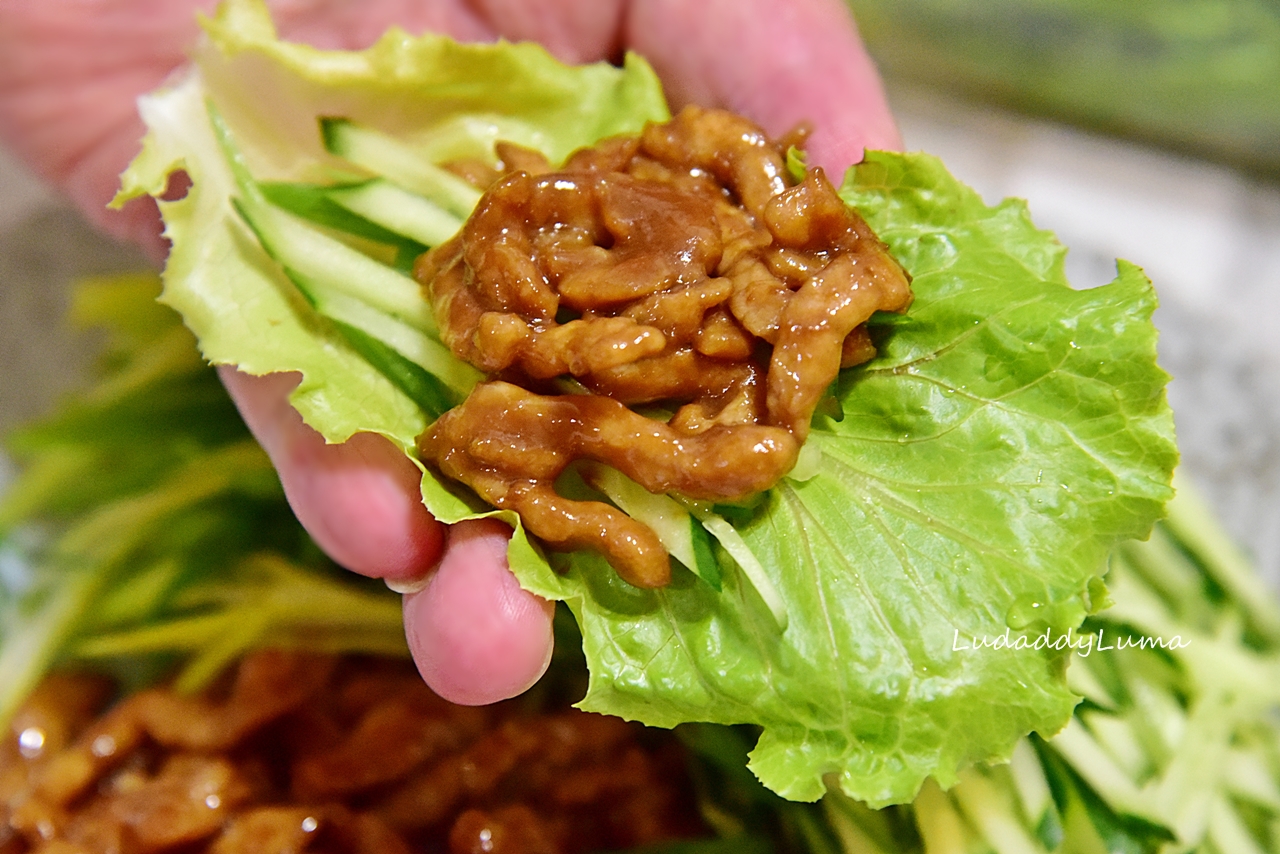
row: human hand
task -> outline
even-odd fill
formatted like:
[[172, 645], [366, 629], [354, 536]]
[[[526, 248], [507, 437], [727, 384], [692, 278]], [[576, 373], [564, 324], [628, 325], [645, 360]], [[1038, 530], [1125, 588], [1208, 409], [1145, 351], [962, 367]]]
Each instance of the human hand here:
[[[776, 136], [807, 120], [816, 128], [808, 143], [810, 162], [838, 175], [868, 148], [894, 148], [900, 144], [875, 71], [840, 0], [382, 0], [357, 4], [335, 0], [278, 0], [271, 4], [282, 37], [330, 48], [365, 48], [393, 22], [410, 31], [437, 31], [465, 40], [535, 40], [569, 63], [611, 59], [630, 49], [644, 55], [659, 72], [674, 107], [687, 103], [726, 107], [750, 117]], [[448, 530], [431, 518], [420, 501], [417, 470], [400, 452], [376, 435], [359, 435], [342, 445], [327, 445], [286, 402], [297, 376], [250, 377], [225, 366], [220, 374], [250, 427], [271, 456], [295, 513], [324, 550], [348, 569], [404, 585], [431, 574], [426, 589], [405, 596], [404, 615], [408, 642], [424, 678], [441, 696], [464, 703], [486, 703], [518, 694], [539, 678], [550, 658], [552, 606], [521, 589], [505, 565], [506, 527], [491, 521], [463, 523]], [[141, 200], [114, 214], [104, 208], [144, 132], [133, 102], [182, 64], [198, 33], [193, 10], [210, 10], [214, 0], [56, 0], [0, 0], [0, 139], [76, 203], [93, 223], [162, 257], [165, 250], [154, 205]]]

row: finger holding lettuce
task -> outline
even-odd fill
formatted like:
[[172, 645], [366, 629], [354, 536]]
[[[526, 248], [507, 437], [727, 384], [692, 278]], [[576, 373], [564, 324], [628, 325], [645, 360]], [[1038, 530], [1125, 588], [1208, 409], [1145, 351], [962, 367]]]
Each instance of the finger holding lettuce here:
[[[834, 0], [794, 0], [790, 2], [578, 2], [388, 3], [274, 5], [273, 10], [281, 36], [327, 48], [364, 49], [393, 23], [410, 32], [440, 32], [468, 41], [536, 40], [565, 62], [587, 62], [612, 58], [629, 49], [648, 57], [675, 103], [694, 102], [739, 110], [776, 135], [807, 119], [816, 128], [808, 145], [810, 160], [837, 175], [868, 148], [896, 148], [899, 140], [874, 71], [844, 6]], [[547, 602], [525, 591], [505, 569], [505, 529], [496, 523], [468, 523], [449, 534], [426, 513], [419, 497], [418, 472], [394, 445], [371, 433], [358, 433], [344, 444], [330, 444], [305, 425], [286, 399], [299, 380], [294, 373], [256, 378], [224, 367], [220, 373], [248, 422], [277, 467], [293, 508], [315, 538], [336, 560], [357, 572], [406, 583], [438, 568], [436, 585], [405, 599], [405, 623], [411, 646], [425, 676], [436, 690], [458, 701], [482, 703], [519, 693], [540, 675], [551, 651]], [[199, 34], [193, 10], [211, 3], [158, 3], [135, 0], [87, 11], [62, 4], [11, 4], [0, 11], [0, 73], [8, 78], [0, 96], [0, 134], [41, 175], [63, 190], [91, 220], [116, 236], [141, 244], [159, 258], [167, 251], [154, 208], [142, 200], [110, 213], [105, 207], [144, 130], [133, 103], [182, 64]]]

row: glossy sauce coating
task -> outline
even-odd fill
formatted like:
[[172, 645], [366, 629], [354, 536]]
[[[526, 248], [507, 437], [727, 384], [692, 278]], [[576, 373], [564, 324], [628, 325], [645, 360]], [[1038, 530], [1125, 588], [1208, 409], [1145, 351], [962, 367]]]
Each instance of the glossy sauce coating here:
[[[420, 258], [415, 272], [433, 306], [444, 341], [454, 353], [492, 375], [463, 404], [441, 417], [419, 440], [421, 458], [468, 485], [493, 506], [516, 510], [530, 532], [559, 549], [590, 548], [602, 552], [624, 579], [640, 587], [659, 587], [669, 582], [669, 558], [651, 530], [601, 501], [570, 500], [557, 493], [554, 482], [579, 458], [613, 466], [649, 490], [711, 500], [736, 500], [769, 488], [792, 468], [816, 407], [840, 370], [870, 359], [876, 352], [864, 324], [875, 311], [904, 311], [912, 301], [908, 278], [858, 214], [846, 207], [819, 168], [794, 185], [787, 175], [784, 150], [748, 121], [731, 113], [689, 107], [668, 123], [648, 125], [639, 137], [614, 138], [574, 154], [556, 171], [534, 153], [508, 146], [498, 148], [505, 164], [457, 237]], [[566, 377], [587, 393], [566, 393]]]
[[484, 708], [452, 706], [429, 692], [409, 662], [264, 651], [248, 656], [225, 683], [200, 696], [184, 696], [165, 688], [151, 688], [107, 708], [111, 685], [96, 677], [56, 675], [35, 691], [0, 742], [0, 852], [7, 854], [257, 854], [289, 851], [334, 854], [396, 854], [419, 851], [459, 854], [573, 854], [621, 850], [705, 834], [686, 781], [683, 754], [675, 739], [616, 719], [560, 707], [536, 711], [515, 701]]

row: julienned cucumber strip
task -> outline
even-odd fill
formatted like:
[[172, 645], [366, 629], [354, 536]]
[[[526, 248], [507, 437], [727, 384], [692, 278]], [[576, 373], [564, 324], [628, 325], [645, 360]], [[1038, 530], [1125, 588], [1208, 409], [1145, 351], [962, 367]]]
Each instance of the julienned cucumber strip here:
[[1280, 605], [1262, 577], [1256, 573], [1241, 550], [1217, 523], [1213, 510], [1197, 493], [1190, 492], [1185, 500], [1171, 505], [1167, 527], [1184, 547], [1198, 556], [1205, 571], [1219, 584], [1235, 596], [1245, 609], [1254, 627], [1273, 643], [1280, 642]]
[[[482, 377], [476, 370], [454, 358], [443, 345], [424, 333], [434, 330], [433, 318], [415, 283], [341, 243], [315, 231], [268, 204], [264, 193], [239, 160], [232, 140], [216, 111], [210, 106], [210, 116], [243, 196], [231, 202], [268, 252], [318, 312], [333, 321], [351, 346], [434, 419], [460, 401]], [[403, 294], [389, 302], [379, 290], [400, 288], [408, 282], [414, 302], [413, 311], [396, 310]], [[408, 323], [402, 318], [407, 314], [417, 314], [419, 323]]]
[[[1008, 767], [1009, 779], [1022, 809], [1028, 820], [1028, 826], [1036, 829], [1036, 833], [1044, 842], [1042, 834], [1051, 826], [1056, 826], [1060, 833], [1060, 821], [1055, 812], [1051, 792], [1041, 762], [1028, 741], [1022, 740], [1014, 747]], [[1045, 844], [1050, 849], [1056, 847], [1057, 842]]]
[[345, 294], [328, 291], [287, 266], [285, 273], [312, 301], [318, 312], [337, 322], [356, 329], [379, 342], [406, 360], [430, 373], [454, 404], [461, 402], [484, 377], [482, 373], [469, 364], [454, 357], [444, 345], [415, 328], [380, 312], [364, 303]]
[[260, 182], [256, 184], [267, 200], [273, 205], [320, 226], [404, 250], [405, 255], [415, 256], [427, 250], [427, 246], [393, 230], [388, 229], [341, 205], [333, 197], [334, 192], [359, 186], [367, 182], [327, 186], [298, 182]]
[[244, 197], [238, 207], [258, 235], [264, 249], [283, 266], [298, 273], [321, 292], [344, 295], [358, 300], [383, 313], [430, 335], [437, 333], [434, 319], [416, 281], [332, 238], [308, 227], [283, 211]]
[[931, 854], [965, 854], [971, 850], [962, 818], [948, 796], [931, 781], [922, 788], [913, 805], [916, 828], [927, 851]]
[[331, 286], [331, 282], [316, 278], [291, 266], [282, 259], [289, 257], [288, 251], [281, 252], [268, 227], [263, 227], [264, 209], [255, 210], [238, 199], [232, 202], [267, 252], [281, 264], [284, 272], [317, 312], [332, 321], [357, 352], [434, 418], [460, 401], [480, 378], [478, 372], [453, 358], [446, 348], [420, 330], [402, 322]]
[[386, 229], [429, 247], [434, 247], [450, 239], [462, 226], [463, 220], [425, 198], [385, 179], [373, 179], [357, 186], [335, 188], [329, 191], [329, 197], [338, 205]]
[[702, 523], [690, 515], [689, 522], [689, 527], [694, 555], [694, 564], [699, 567], [706, 567], [704, 576], [715, 590], [720, 591], [722, 586], [720, 567], [715, 555], [713, 545], [713, 539]]
[[1032, 735], [1031, 740], [1041, 758], [1057, 808], [1063, 818], [1066, 834], [1079, 834], [1080, 822], [1086, 821], [1103, 841], [1105, 851], [1150, 851], [1168, 842], [1178, 842], [1168, 827], [1144, 817], [1128, 813], [1096, 792], [1081, 776], [1079, 772], [1040, 739]]
[[729, 522], [701, 503], [691, 502], [686, 506], [667, 495], [655, 495], [614, 469], [603, 466], [590, 466], [583, 475], [590, 485], [602, 492], [622, 510], [654, 531], [669, 553], [718, 592], [722, 590], [722, 575], [712, 547], [712, 539], [716, 539], [738, 565], [749, 583], [757, 592], [768, 608], [779, 630], [785, 630], [788, 622], [786, 605], [756, 556]]
[[458, 403], [458, 399], [450, 394], [434, 376], [419, 365], [409, 360], [374, 336], [341, 321], [334, 320], [353, 349], [408, 396], [431, 418], [435, 419]]
[[[269, 204], [265, 195], [249, 172], [221, 115], [210, 101], [208, 105], [209, 118], [226, 161], [233, 174], [241, 194], [237, 208], [256, 233], [265, 251], [283, 266], [297, 273], [309, 283], [328, 292], [350, 296], [431, 335], [436, 333], [434, 318], [416, 282], [335, 239], [308, 227], [284, 211]], [[307, 295], [314, 300], [319, 292]]]
[[432, 163], [404, 143], [379, 131], [361, 126], [343, 118], [327, 118], [320, 121], [321, 134], [326, 150], [355, 164], [385, 177], [422, 196], [462, 219], [468, 217], [482, 193], [463, 179]]
[[995, 775], [973, 774], [965, 781], [967, 785], [955, 787], [953, 796], [963, 812], [984, 838], [997, 852], [1034, 852], [1038, 844], [1031, 830], [1017, 819], [1017, 811], [1008, 788], [997, 784]]
[[768, 608], [779, 630], [784, 632], [789, 622], [786, 604], [778, 590], [768, 576], [759, 560], [736, 529], [724, 518], [699, 503], [691, 502], [688, 510], [718, 542], [735, 561]]
[[722, 590], [722, 580], [719, 566], [710, 550], [706, 532], [684, 507], [667, 495], [652, 493], [615, 469], [601, 465], [584, 466], [583, 475], [585, 481], [607, 497], [622, 510], [634, 519], [648, 526], [657, 536], [670, 555], [709, 584], [716, 591]]

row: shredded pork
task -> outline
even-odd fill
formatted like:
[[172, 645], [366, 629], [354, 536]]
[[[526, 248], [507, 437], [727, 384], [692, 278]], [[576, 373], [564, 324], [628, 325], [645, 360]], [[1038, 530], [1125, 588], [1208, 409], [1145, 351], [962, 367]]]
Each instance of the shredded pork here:
[[786, 150], [747, 120], [727, 112], [689, 107], [668, 123], [649, 125], [640, 136], [613, 138], [573, 155], [555, 171], [539, 155], [510, 146], [498, 149], [504, 164], [459, 235], [421, 258], [416, 268], [451, 351], [491, 375], [466, 401], [439, 419], [419, 440], [420, 455], [497, 507], [515, 509], [531, 532], [558, 548], [591, 548], [603, 553], [623, 578], [640, 587], [661, 587], [670, 581], [669, 558], [652, 530], [599, 500], [571, 499], [557, 491], [556, 481], [580, 458], [614, 467], [650, 491], [711, 500], [740, 499], [769, 488], [793, 467], [816, 408], [839, 372], [876, 354], [865, 323], [877, 311], [903, 312], [912, 300], [908, 278], [860, 216], [844, 204], [820, 168], [795, 184], [786, 170]]
[[433, 695], [407, 662], [265, 651], [247, 657], [223, 685], [200, 696], [182, 696], [167, 688], [150, 689], [110, 705], [111, 684], [97, 677], [60, 675], [49, 678], [29, 699], [0, 748], [0, 854], [281, 854], [285, 852], [493, 854], [576, 854], [619, 850], [704, 834], [687, 789], [683, 758], [675, 740], [614, 718], [568, 710], [533, 710], [528, 699], [482, 708], [456, 707]]

